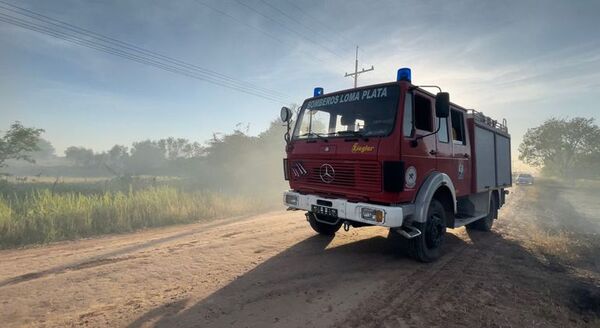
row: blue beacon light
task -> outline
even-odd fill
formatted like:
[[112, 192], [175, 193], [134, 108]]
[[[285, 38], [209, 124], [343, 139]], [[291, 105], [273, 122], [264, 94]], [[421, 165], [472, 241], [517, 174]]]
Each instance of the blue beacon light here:
[[409, 68], [400, 68], [397, 72], [397, 81], [406, 81], [411, 82], [411, 69]]
[[324, 89], [321, 87], [317, 87], [315, 88], [314, 89], [314, 97], [320, 96], [324, 94]]

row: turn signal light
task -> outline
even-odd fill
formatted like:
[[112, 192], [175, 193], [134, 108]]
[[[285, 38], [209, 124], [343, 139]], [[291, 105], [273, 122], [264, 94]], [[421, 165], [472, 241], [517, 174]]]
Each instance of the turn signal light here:
[[385, 214], [385, 212], [381, 210], [377, 209], [367, 208], [362, 208], [361, 211], [361, 217], [366, 220], [373, 221], [380, 223], [384, 222]]

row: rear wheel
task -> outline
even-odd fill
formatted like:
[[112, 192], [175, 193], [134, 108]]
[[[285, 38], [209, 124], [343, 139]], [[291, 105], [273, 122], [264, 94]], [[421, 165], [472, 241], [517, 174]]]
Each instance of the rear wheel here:
[[498, 217], [498, 207], [496, 198], [493, 194], [490, 200], [490, 206], [488, 215], [485, 217], [476, 221], [466, 225], [467, 230], [472, 230], [487, 231], [485, 232], [491, 231], [493, 224], [494, 220]]
[[444, 242], [446, 229], [446, 212], [442, 204], [436, 199], [432, 199], [427, 212], [427, 218], [425, 223], [414, 222], [413, 226], [421, 231], [421, 235], [408, 240], [409, 254], [418, 261], [425, 262], [431, 262], [439, 258], [441, 254], [440, 250]]
[[333, 236], [339, 230], [343, 223], [339, 219], [338, 222], [334, 224], [329, 224], [320, 222], [316, 220], [318, 216], [321, 221], [328, 221], [332, 220], [328, 217], [320, 217], [316, 214], [308, 211], [307, 215], [308, 221], [313, 230], [320, 234], [329, 236]]

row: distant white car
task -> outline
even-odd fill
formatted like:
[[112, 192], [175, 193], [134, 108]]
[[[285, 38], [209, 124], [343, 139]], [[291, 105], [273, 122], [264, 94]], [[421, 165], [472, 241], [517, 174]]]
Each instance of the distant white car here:
[[518, 185], [533, 185], [534, 183], [534, 177], [530, 174], [519, 174], [516, 179], [515, 183]]

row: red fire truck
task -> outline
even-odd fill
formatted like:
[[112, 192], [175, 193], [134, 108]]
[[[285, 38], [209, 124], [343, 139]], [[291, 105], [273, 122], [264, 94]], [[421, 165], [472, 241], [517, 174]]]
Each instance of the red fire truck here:
[[469, 229], [489, 231], [508, 192], [504, 189], [512, 185], [510, 139], [505, 121], [500, 123], [474, 110], [468, 110], [449, 101], [449, 93], [443, 92], [433, 94], [425, 90], [428, 86], [418, 86], [411, 83], [411, 69], [403, 68], [398, 71], [397, 81], [325, 94], [322, 88], [315, 88], [314, 97], [305, 100], [291, 129], [292, 111], [282, 107], [281, 117], [288, 127], [284, 174], [292, 189], [284, 193], [284, 203], [290, 210], [304, 210], [310, 226], [320, 234], [333, 235], [342, 227], [382, 226], [390, 228], [390, 236], [399, 239], [408, 252], [419, 261], [430, 262], [439, 257], [446, 229], [465, 226]]

